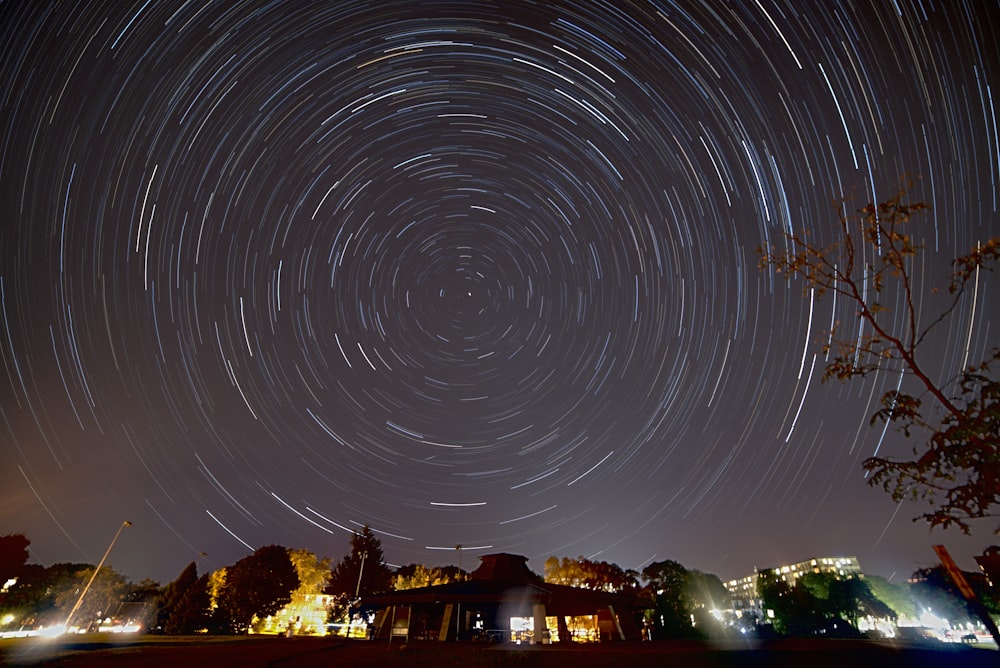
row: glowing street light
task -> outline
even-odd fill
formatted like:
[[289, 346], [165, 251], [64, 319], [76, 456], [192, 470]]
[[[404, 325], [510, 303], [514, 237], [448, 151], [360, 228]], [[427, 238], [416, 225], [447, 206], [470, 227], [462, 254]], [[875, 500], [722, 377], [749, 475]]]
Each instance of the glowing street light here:
[[65, 623], [65, 628], [68, 630], [73, 616], [78, 610], [82, 603], [82, 601], [110, 553], [119, 536], [124, 528], [132, 525], [131, 521], [125, 520], [120, 526], [99, 563], [98, 564], [85, 587], [68, 616]]

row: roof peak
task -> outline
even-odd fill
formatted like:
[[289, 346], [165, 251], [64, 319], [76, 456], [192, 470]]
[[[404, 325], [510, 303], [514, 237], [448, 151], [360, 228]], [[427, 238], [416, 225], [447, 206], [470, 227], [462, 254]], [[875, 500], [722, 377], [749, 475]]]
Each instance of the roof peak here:
[[542, 580], [539, 576], [530, 570], [527, 565], [527, 557], [509, 553], [495, 553], [480, 556], [481, 564], [469, 576], [469, 580], [500, 580], [508, 582], [532, 582]]

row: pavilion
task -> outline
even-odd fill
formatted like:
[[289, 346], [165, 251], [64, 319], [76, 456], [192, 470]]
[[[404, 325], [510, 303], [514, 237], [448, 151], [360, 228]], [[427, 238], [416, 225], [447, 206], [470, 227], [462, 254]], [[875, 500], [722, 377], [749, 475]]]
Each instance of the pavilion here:
[[362, 607], [376, 610], [373, 638], [390, 640], [394, 638], [450, 640], [461, 639], [479, 639], [492, 641], [542, 643], [581, 640], [641, 640], [641, 612], [653, 607], [653, 601], [634, 594], [600, 591], [546, 583], [528, 568], [525, 556], [499, 553], [481, 556], [482, 564], [464, 581], [393, 592], [364, 598]]

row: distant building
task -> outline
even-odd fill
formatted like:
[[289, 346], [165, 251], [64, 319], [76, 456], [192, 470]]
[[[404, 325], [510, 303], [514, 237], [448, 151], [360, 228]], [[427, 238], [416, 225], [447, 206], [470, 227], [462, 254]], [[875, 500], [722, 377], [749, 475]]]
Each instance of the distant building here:
[[808, 573], [830, 573], [840, 577], [863, 577], [858, 559], [852, 556], [844, 557], [818, 557], [795, 563], [761, 570], [756, 570], [751, 574], [741, 578], [727, 581], [723, 583], [731, 595], [734, 611], [737, 617], [753, 614], [761, 616], [762, 610], [758, 581], [760, 573], [771, 573], [787, 583], [790, 587], [794, 587], [799, 577]]

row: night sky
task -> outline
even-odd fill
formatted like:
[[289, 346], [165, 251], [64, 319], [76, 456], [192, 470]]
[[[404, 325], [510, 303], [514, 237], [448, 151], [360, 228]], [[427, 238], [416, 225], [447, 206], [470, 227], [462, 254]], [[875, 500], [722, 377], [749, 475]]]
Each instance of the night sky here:
[[[918, 294], [926, 323], [952, 257], [999, 233], [1000, 4], [993, 0], [898, 2], [650, 1], [138, 2], [12, 2], [0, 6], [0, 212], [0, 533], [25, 532], [35, 562], [98, 561], [122, 520], [130, 519], [108, 562], [134, 579], [171, 580], [203, 551], [198, 570], [218, 569], [272, 542], [340, 559], [353, 531], [370, 524], [391, 563], [457, 564], [471, 570], [485, 552], [524, 553], [537, 573], [548, 556], [587, 556], [633, 569], [664, 558], [727, 578], [814, 556], [855, 554], [865, 571], [900, 578], [935, 560], [931, 544], [945, 543], [963, 567], [996, 538], [995, 523], [978, 522], [972, 539], [910, 522], [924, 506], [897, 503], [867, 484], [861, 464], [871, 454], [906, 455], [914, 444], [867, 421], [899, 373], [823, 385], [821, 344], [833, 321], [858, 329], [848, 303], [803, 297], [803, 286], [758, 269], [758, 246], [781, 243], [785, 230], [831, 242], [841, 193], [855, 196], [854, 209], [893, 196], [904, 174], [914, 177], [913, 198], [933, 205], [916, 228], [927, 250], [918, 267]], [[924, 351], [933, 374], [945, 380], [1000, 342], [999, 276], [986, 273]]]

